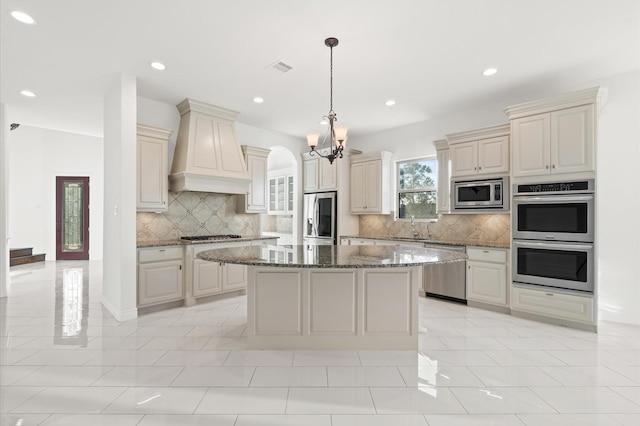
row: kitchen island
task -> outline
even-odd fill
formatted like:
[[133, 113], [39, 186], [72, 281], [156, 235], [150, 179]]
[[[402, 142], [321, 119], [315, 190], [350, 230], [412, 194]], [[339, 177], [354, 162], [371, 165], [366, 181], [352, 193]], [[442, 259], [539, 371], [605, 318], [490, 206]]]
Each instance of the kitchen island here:
[[349, 349], [353, 350], [372, 349], [418, 350], [418, 292], [422, 284], [423, 265], [465, 261], [466, 254], [439, 249], [387, 246], [348, 246], [316, 245], [270, 246], [207, 250], [196, 255], [202, 260], [247, 265], [247, 347], [251, 349]]

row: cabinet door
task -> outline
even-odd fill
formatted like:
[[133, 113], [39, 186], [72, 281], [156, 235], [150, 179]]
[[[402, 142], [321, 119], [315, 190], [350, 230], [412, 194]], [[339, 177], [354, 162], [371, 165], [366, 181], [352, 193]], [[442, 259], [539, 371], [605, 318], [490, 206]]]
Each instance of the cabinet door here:
[[222, 270], [222, 289], [225, 290], [241, 289], [246, 288], [247, 282], [247, 269], [245, 265], [231, 264], [225, 264]]
[[251, 179], [247, 201], [246, 212], [258, 213], [267, 211], [267, 172], [267, 158], [249, 155], [247, 157], [247, 164], [249, 175]]
[[337, 162], [342, 160], [337, 160], [332, 164], [326, 159], [323, 158], [318, 160], [319, 162], [319, 190], [333, 190], [337, 189]]
[[551, 112], [551, 173], [564, 173], [585, 172], [594, 171], [594, 139], [595, 133], [594, 106], [593, 104]]
[[513, 154], [512, 159], [514, 177], [527, 176], [544, 175], [550, 173], [550, 114], [541, 114], [528, 117], [519, 118], [511, 121], [511, 133], [513, 145]]
[[378, 160], [364, 163], [365, 167], [364, 179], [365, 197], [365, 208], [368, 213], [376, 212], [380, 212], [382, 207], [381, 204], [381, 162]]
[[221, 270], [220, 272], [221, 265], [217, 262], [213, 262], [196, 259], [193, 262], [193, 296], [198, 297], [217, 293], [222, 291]]
[[318, 169], [319, 165], [319, 159], [315, 159], [307, 160], [303, 161], [303, 190], [306, 192], [311, 192], [319, 190], [319, 179], [318, 181], [319, 171]]
[[166, 211], [168, 207], [168, 170], [167, 157], [168, 143], [164, 140], [138, 136], [137, 143], [137, 200], [136, 207], [138, 211]]
[[437, 213], [448, 213], [450, 209], [450, 177], [449, 173], [450, 153], [448, 149], [438, 150], [437, 153], [438, 177], [437, 188]]
[[352, 213], [357, 213], [366, 212], [366, 203], [365, 180], [365, 163], [355, 163], [351, 164], [350, 173], [350, 207]]
[[478, 141], [478, 174], [509, 173], [509, 136], [502, 136]]
[[450, 146], [451, 166], [451, 173], [452, 177], [468, 176], [477, 174], [478, 152], [477, 154], [478, 147], [477, 142], [473, 141], [474, 142], [469, 142], [452, 145]]
[[472, 261], [467, 261], [467, 299], [499, 305], [507, 305], [506, 265]]
[[143, 306], [183, 299], [182, 263], [181, 259], [171, 261], [157, 262], [138, 264], [138, 306]]
[[294, 180], [293, 176], [289, 175], [287, 176], [286, 177], [286, 192], [287, 190], [286, 203], [287, 203], [286, 210], [287, 213], [292, 213], [294, 209], [293, 207], [294, 205]]

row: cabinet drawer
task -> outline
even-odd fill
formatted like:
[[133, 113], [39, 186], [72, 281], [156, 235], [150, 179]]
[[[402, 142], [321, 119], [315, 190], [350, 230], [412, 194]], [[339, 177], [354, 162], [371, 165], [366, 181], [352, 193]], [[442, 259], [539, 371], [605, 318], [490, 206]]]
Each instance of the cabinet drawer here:
[[175, 259], [182, 259], [183, 255], [183, 247], [161, 247], [163, 248], [158, 248], [138, 249], [138, 262], [140, 263], [161, 261]]
[[512, 289], [512, 302], [511, 306], [512, 310], [534, 313], [554, 318], [570, 320], [585, 323], [593, 324], [595, 321], [594, 297], [590, 296], [582, 296], [560, 293], [549, 291], [542, 291], [514, 286]]
[[473, 260], [477, 261], [499, 263], [506, 264], [507, 260], [507, 251], [503, 250], [483, 248], [477, 247], [467, 247], [467, 253], [469, 260]]

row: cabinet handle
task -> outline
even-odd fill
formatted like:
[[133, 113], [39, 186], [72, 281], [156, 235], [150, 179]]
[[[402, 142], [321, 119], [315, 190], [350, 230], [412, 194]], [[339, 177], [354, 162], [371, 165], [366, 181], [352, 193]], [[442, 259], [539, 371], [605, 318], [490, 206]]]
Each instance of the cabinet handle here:
[[165, 249], [160, 249], [159, 252], [165, 252]]
[[544, 293], [548, 296], [554, 296], [554, 294], [548, 293]]
[[481, 167], [479, 165], [478, 170], [481, 170]]
[[483, 253], [487, 253], [488, 255], [489, 251], [487, 250], [483, 250]]
[[549, 169], [549, 165], [547, 165], [546, 164], [545, 169]]
[[468, 269], [471, 269], [471, 266], [469, 264]]
[[554, 168], [555, 170], [556, 166], [555, 164], [551, 166], [553, 167], [551, 168]]
[[477, 167], [474, 167], [474, 170], [477, 170]]

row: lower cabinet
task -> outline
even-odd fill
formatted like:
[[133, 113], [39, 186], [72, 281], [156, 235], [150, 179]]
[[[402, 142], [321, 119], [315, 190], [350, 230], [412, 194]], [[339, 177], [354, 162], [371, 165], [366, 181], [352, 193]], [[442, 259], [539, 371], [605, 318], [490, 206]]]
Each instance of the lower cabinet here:
[[508, 250], [504, 249], [497, 249], [474, 247], [467, 246], [467, 253], [468, 257], [467, 264], [466, 284], [467, 288], [467, 300], [485, 303], [507, 307], [509, 303], [507, 295], [507, 281], [508, 273], [507, 266]]
[[566, 320], [591, 325], [596, 325], [595, 306], [595, 300], [593, 295], [583, 295], [563, 293], [546, 289], [541, 290], [516, 286], [512, 286], [511, 311], [531, 313], [559, 320]]
[[277, 238], [248, 241], [193, 245], [186, 247], [186, 255], [187, 269], [186, 273], [187, 287], [185, 304], [189, 306], [195, 304], [195, 299], [227, 292], [246, 289], [247, 279], [247, 269], [245, 265], [206, 261], [197, 258], [198, 253], [208, 250], [248, 246], [264, 246], [277, 244]]
[[138, 249], [138, 285], [137, 306], [142, 307], [154, 305], [183, 299], [184, 295], [183, 278], [183, 251], [182, 247], [167, 247], [163, 248], [144, 248]]
[[246, 288], [246, 268], [244, 265], [232, 264], [223, 264], [216, 262], [205, 261], [200, 259], [193, 259], [193, 297], [200, 297], [216, 294], [222, 292]]

